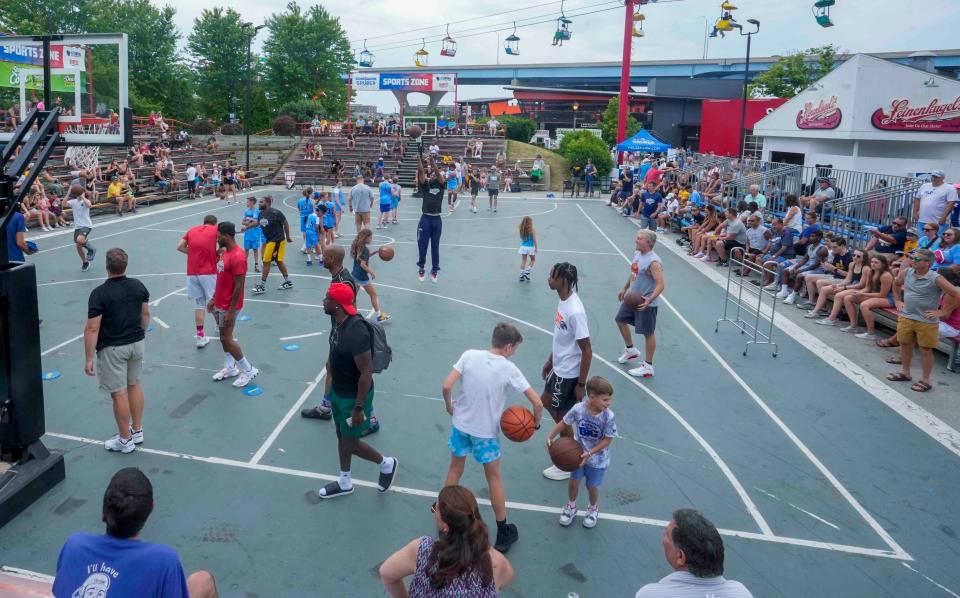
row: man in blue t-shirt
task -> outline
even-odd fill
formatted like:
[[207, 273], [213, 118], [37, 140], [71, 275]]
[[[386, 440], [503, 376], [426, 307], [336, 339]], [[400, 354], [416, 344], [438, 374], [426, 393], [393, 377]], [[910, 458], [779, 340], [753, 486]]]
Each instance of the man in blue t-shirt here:
[[59, 555], [53, 588], [54, 598], [70, 598], [78, 596], [126, 596], [142, 598], [216, 598], [218, 594], [213, 576], [205, 571], [197, 572], [186, 578], [178, 556], [174, 549], [165, 545], [140, 541], [138, 536], [153, 509], [153, 489], [149, 480], [138, 468], [128, 467], [120, 470], [113, 476], [104, 494], [102, 517], [107, 529], [105, 536], [78, 531], [67, 539]]
[[663, 205], [663, 197], [659, 192], [655, 191], [656, 185], [652, 183], [647, 183], [646, 188], [640, 195], [640, 224], [642, 229], [657, 230], [657, 217]]
[[260, 211], [257, 205], [257, 198], [248, 196], [242, 220], [243, 246], [247, 260], [251, 250], [254, 254], [254, 268], [255, 272], [260, 272], [260, 266], [259, 251], [263, 234], [259, 224], [260, 216]]
[[886, 225], [869, 231], [872, 237], [868, 242], [864, 250], [867, 252], [874, 251], [878, 253], [891, 254], [904, 250], [907, 236], [907, 220], [903, 217], [896, 217], [891, 225]]
[[7, 237], [7, 242], [8, 258], [10, 262], [25, 262], [25, 255], [36, 253], [36, 250], [29, 245], [24, 236], [26, 231], [25, 221], [22, 213], [18, 211], [14, 213], [9, 223], [6, 231]]

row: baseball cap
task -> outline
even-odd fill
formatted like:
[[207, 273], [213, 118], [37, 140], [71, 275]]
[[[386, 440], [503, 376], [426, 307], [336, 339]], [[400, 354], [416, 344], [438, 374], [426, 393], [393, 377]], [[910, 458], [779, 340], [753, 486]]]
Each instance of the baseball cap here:
[[917, 229], [912, 227], [906, 230], [906, 234], [914, 236], [919, 237], [919, 234]]
[[331, 299], [340, 304], [348, 315], [357, 315], [357, 308], [353, 305], [354, 297], [354, 291], [348, 284], [342, 283], [332, 283], [329, 288], [327, 294]]
[[945, 174], [943, 170], [938, 169], [932, 171], [931, 174], [932, 178], [933, 177], [945, 178]]
[[218, 233], [230, 236], [234, 236], [237, 234], [234, 223], [227, 221], [223, 221], [218, 224]]

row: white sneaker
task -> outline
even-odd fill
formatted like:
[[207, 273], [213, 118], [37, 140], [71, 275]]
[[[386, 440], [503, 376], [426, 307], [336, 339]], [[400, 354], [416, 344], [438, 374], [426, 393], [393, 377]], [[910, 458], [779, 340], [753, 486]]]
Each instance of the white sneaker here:
[[818, 319], [822, 317], [822, 316], [821, 312], [813, 310], [808, 310], [806, 314], [805, 313], [803, 317], [807, 319]]
[[137, 447], [132, 439], [124, 440], [117, 435], [104, 442], [104, 448], [109, 451], [120, 452], [126, 454], [133, 452]]
[[638, 377], [649, 378], [654, 376], [654, 369], [652, 365], [644, 361], [639, 367], [629, 370], [628, 373], [634, 377]]
[[138, 431], [134, 431], [131, 426], [130, 431], [132, 440], [134, 444], [138, 445], [144, 442], [143, 430]]
[[785, 289], [781, 288], [781, 292], [780, 290], [776, 295], [776, 297], [782, 299], [786, 299], [789, 295], [790, 291]]
[[773, 283], [763, 287], [763, 290], [771, 292], [775, 291], [779, 288], [777, 284]]
[[592, 506], [592, 505], [587, 508], [582, 524], [586, 528], [592, 528], [596, 526], [598, 519], [599, 511], [598, 507]]
[[560, 481], [566, 480], [570, 478], [570, 473], [562, 470], [553, 465], [542, 471], [544, 477], [551, 480]]
[[876, 335], [865, 331], [866, 332], [859, 333], [855, 335], [856, 337], [857, 338], [865, 340], [874, 340], [876, 337]]
[[707, 254], [699, 258], [700, 261], [705, 262], [711, 262], [712, 260], [709, 254]]
[[702, 252], [700, 252], [692, 256], [696, 259], [700, 259], [704, 257], [706, 255]]
[[201, 348], [205, 347], [210, 342], [211, 338], [204, 336], [196, 336], [196, 347]]
[[625, 348], [624, 352], [620, 356], [618, 359], [618, 363], [623, 364], [635, 360], [641, 356], [639, 351], [635, 346], [630, 348]]
[[232, 378], [240, 375], [240, 370], [235, 366], [229, 368], [225, 367], [220, 370], [213, 375], [212, 378], [215, 381], [220, 381], [228, 378]]
[[562, 509], [559, 519], [559, 524], [564, 527], [566, 527], [570, 525], [576, 516], [577, 510], [575, 503], [566, 503]]
[[841, 328], [840, 329], [841, 332], [849, 332], [854, 331], [856, 330], [856, 326], [851, 324], [852, 325], [848, 325]]
[[246, 386], [259, 374], [259, 370], [255, 367], [251, 367], [250, 371], [245, 371], [241, 372], [237, 378], [232, 384], [234, 387], [241, 388]]
[[795, 292], [791, 292], [784, 301], [783, 303], [786, 305], [792, 305], [796, 303], [797, 297], [797, 293]]
[[833, 320], [829, 318], [824, 318], [822, 319], [816, 320], [816, 324], [827, 326], [833, 326], [836, 324], [836, 320]]

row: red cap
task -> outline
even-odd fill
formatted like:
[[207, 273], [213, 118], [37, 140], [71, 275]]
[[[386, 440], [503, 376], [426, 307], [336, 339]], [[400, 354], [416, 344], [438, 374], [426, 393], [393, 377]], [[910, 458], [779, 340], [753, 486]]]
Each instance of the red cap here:
[[348, 315], [357, 315], [357, 309], [353, 304], [355, 296], [353, 289], [347, 283], [332, 283], [329, 288], [327, 295], [333, 300], [342, 306], [345, 311]]

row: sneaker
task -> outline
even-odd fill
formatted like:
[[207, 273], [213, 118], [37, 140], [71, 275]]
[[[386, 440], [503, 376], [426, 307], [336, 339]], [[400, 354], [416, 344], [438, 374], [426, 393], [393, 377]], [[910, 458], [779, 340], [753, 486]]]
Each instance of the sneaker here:
[[583, 519], [582, 524], [585, 528], [592, 528], [596, 526], [598, 521], [599, 509], [598, 507], [592, 505], [587, 507], [586, 513]]
[[663, 228], [657, 227], [656, 232], [658, 234], [663, 234], [666, 232]]
[[85, 272], [89, 270], [90, 264], [88, 261], [84, 261], [83, 263], [82, 261], [81, 272]]
[[836, 324], [836, 320], [835, 320], [828, 318], [822, 318], [824, 319], [819, 319], [814, 322], [819, 325], [829, 326], [833, 326]]
[[713, 261], [710, 256], [709, 254], [703, 255], [705, 256], [699, 258], [700, 261], [708, 263]]
[[326, 499], [349, 495], [353, 493], [353, 487], [346, 489], [341, 488], [338, 481], [334, 481], [327, 484], [317, 492], [320, 499]]
[[133, 452], [136, 448], [136, 446], [132, 439], [124, 440], [117, 435], [109, 439], [104, 442], [104, 448], [109, 451], [118, 452], [126, 454]]
[[763, 287], [763, 290], [771, 292], [776, 291], [778, 287], [779, 286], [774, 283], [769, 284]]
[[823, 312], [819, 311], [809, 310], [803, 317], [807, 319], [820, 319], [824, 317]]
[[232, 378], [240, 375], [240, 369], [234, 366], [230, 368], [225, 367], [220, 370], [213, 375], [212, 378], [215, 381], [221, 381], [228, 378]]
[[424, 282], [426, 277], [425, 271], [421, 268], [418, 272], [418, 279], [420, 282]]
[[278, 290], [288, 290], [293, 288], [293, 283], [289, 280], [285, 280], [278, 288]]
[[776, 297], [781, 299], [785, 299], [789, 296], [790, 292], [791, 291], [782, 288], [781, 289], [776, 295]]
[[703, 258], [706, 254], [702, 252], [700, 252], [692, 256], [696, 259], [700, 259]]
[[260, 273], [261, 271], [259, 264], [258, 264], [254, 266], [254, 270], [256, 273]]
[[790, 293], [784, 301], [783, 303], [786, 305], [793, 305], [796, 303], [797, 299], [797, 294], [795, 291]]
[[576, 504], [567, 502], [562, 509], [559, 519], [559, 524], [564, 527], [566, 527], [570, 525], [575, 517], [577, 511]]
[[305, 262], [308, 267], [312, 266], [312, 261], [308, 260]]
[[864, 340], [872, 340], [876, 339], [876, 335], [865, 331], [866, 332], [859, 333], [855, 335], [857, 339], [858, 338]]
[[634, 377], [638, 377], [649, 378], [654, 376], [654, 369], [652, 365], [644, 361], [639, 367], [629, 370], [628, 373]]
[[438, 282], [438, 272], [431, 272], [430, 277], [431, 282], [435, 284]]
[[211, 339], [205, 336], [195, 336], [196, 342], [196, 348], [202, 348], [209, 344]]
[[840, 328], [841, 333], [842, 332], [851, 332], [856, 330], [856, 326], [851, 324]]
[[143, 430], [136, 431], [130, 426], [130, 431], [132, 440], [134, 444], [138, 445], [143, 443], [144, 439]]
[[388, 473], [380, 472], [378, 478], [378, 491], [382, 493], [387, 492], [394, 481], [399, 467], [399, 461], [395, 456], [392, 470]]
[[640, 351], [635, 347], [625, 348], [624, 352], [620, 356], [618, 359], [618, 363], [623, 364], [638, 359], [641, 355]]
[[544, 477], [551, 480], [560, 481], [566, 480], [570, 478], [570, 472], [566, 472], [560, 469], [553, 465], [542, 471]]
[[304, 409], [300, 411], [301, 417], [309, 419], [315, 419], [328, 420], [332, 419], [332, 409], [327, 405], [321, 403], [315, 407]]
[[251, 290], [251, 292], [255, 295], [260, 295], [265, 293], [265, 285], [262, 283], [255, 285]]
[[520, 538], [515, 524], [509, 523], [506, 527], [507, 530], [505, 534], [502, 534], [498, 531], [494, 547], [498, 551], [505, 554], [513, 544]]
[[259, 370], [255, 367], [251, 367], [250, 371], [245, 371], [241, 372], [237, 378], [232, 384], [234, 387], [241, 388], [246, 386], [259, 374]]
[[86, 249], [87, 253], [87, 261], [93, 261], [97, 253], [96, 249], [92, 247], [89, 247]]
[[796, 307], [801, 309], [812, 310], [812, 309], [815, 305], [814, 303], [808, 300], [806, 301], [805, 301], [801, 304], [797, 304]]
[[381, 312], [381, 314], [377, 317], [376, 321], [379, 323], [383, 323], [389, 320], [390, 320], [391, 316], [385, 312]]

